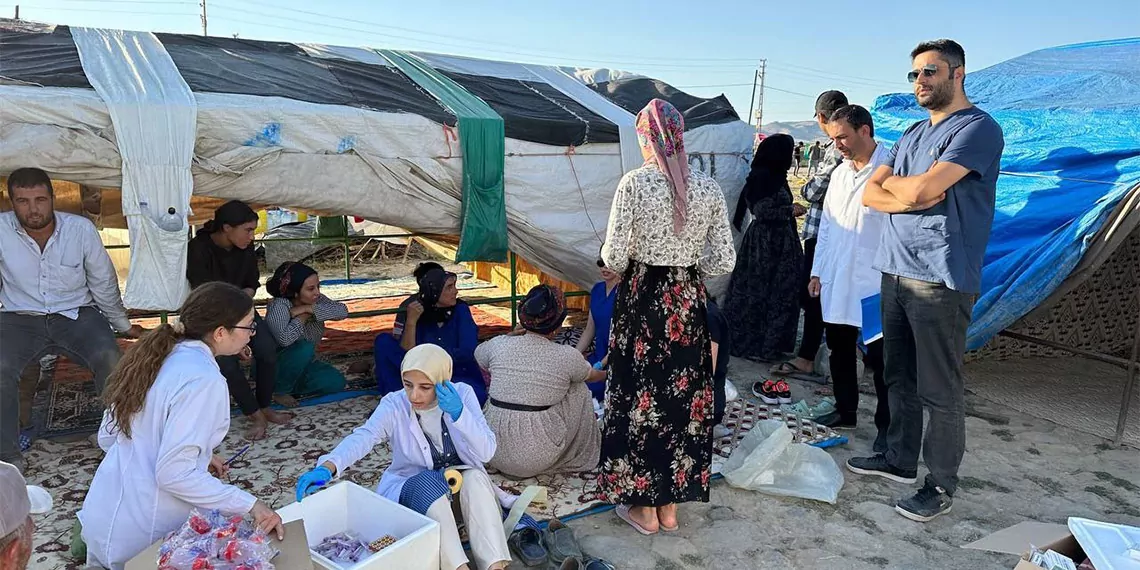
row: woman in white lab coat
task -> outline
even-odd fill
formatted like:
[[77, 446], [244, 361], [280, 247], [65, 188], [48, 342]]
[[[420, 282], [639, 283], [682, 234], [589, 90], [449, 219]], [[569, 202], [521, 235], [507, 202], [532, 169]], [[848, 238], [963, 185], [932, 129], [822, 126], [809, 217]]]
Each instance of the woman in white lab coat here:
[[462, 486], [458, 493], [476, 568], [480, 570], [502, 570], [511, 560], [503, 525], [502, 511], [496, 488], [486, 473], [484, 464], [495, 455], [497, 439], [486, 423], [474, 391], [465, 383], [451, 383], [452, 359], [442, 347], [422, 343], [406, 353], [401, 366], [403, 390], [386, 394], [366, 423], [352, 432], [330, 453], [318, 459], [316, 468], [301, 476], [297, 485], [297, 501], [314, 492], [369, 453], [377, 445], [388, 441], [393, 457], [391, 466], [385, 471], [377, 488], [377, 493], [438, 521], [441, 530], [440, 570], [469, 569], [450, 501], [451, 496], [443, 474], [444, 469], [454, 468], [462, 471]]
[[243, 490], [215, 478], [227, 469], [213, 451], [227, 434], [230, 424], [230, 396], [215, 357], [236, 354], [246, 346], [254, 332], [253, 298], [235, 286], [214, 281], [192, 291], [180, 310], [178, 323], [162, 325], [142, 337], [124, 356], [109, 378], [103, 396], [107, 406], [97, 440], [105, 453], [79, 514], [90, 565], [118, 570], [130, 559], [184, 523], [193, 509], [219, 509], [225, 513], [252, 514], [258, 528], [284, 536], [280, 517], [265, 504]]

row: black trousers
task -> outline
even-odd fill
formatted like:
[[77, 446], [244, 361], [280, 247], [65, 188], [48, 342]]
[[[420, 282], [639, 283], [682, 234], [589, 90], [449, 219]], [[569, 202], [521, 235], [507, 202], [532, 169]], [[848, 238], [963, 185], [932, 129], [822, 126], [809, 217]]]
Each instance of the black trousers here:
[[277, 345], [260, 315], [255, 312], [254, 322], [257, 329], [249, 344], [253, 355], [253, 372], [256, 388], [256, 396], [243, 370], [238, 356], [225, 356], [216, 358], [220, 369], [227, 382], [230, 394], [238, 404], [244, 415], [250, 415], [271, 405], [276, 378], [277, 360]]
[[[846, 325], [825, 324], [826, 334], [830, 357], [829, 361], [836, 403], [836, 409], [845, 422], [856, 422], [859, 399], [859, 380], [857, 369], [857, 354], [860, 335], [860, 331], [857, 327]], [[869, 344], [863, 359], [864, 365], [873, 371], [877, 402], [874, 420], [878, 431], [875, 443], [875, 452], [886, 452], [886, 434], [890, 424], [889, 400], [884, 379], [883, 350], [882, 339]]]
[[803, 311], [803, 329], [801, 342], [797, 356], [810, 361], [814, 361], [822, 341], [824, 326], [822, 318], [822, 309], [819, 297], [812, 297], [808, 292], [808, 285], [810, 281], [817, 241], [817, 238], [807, 238], [804, 243], [804, 253], [805, 257], [804, 270], [800, 292], [800, 304]]

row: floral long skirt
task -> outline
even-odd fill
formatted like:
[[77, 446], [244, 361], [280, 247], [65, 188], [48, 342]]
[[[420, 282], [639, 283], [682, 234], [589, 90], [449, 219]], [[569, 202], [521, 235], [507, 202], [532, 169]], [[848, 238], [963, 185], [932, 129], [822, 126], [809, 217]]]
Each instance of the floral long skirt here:
[[601, 501], [638, 506], [659, 506], [674, 503], [709, 500], [714, 397], [710, 336], [707, 324], [706, 290], [695, 268], [649, 266], [632, 261], [619, 289], [612, 318], [610, 358], [598, 486]]

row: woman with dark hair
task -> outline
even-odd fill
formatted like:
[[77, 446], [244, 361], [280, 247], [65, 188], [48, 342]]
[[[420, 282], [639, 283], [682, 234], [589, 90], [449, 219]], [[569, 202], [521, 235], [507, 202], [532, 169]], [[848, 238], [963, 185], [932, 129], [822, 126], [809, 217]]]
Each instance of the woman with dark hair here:
[[251, 513], [258, 528], [282, 534], [281, 518], [267, 505], [237, 486], [224, 483], [221, 479], [228, 469], [221, 458], [212, 454], [230, 429], [230, 403], [225, 381], [214, 359], [240, 352], [255, 333], [253, 298], [233, 285], [210, 282], [194, 290], [180, 308], [178, 320], [149, 331], [127, 351], [109, 378], [103, 397], [107, 406], [98, 435], [98, 444], [106, 454], [98, 468], [79, 514], [89, 565], [116, 570], [155, 541], [180, 528], [193, 509], [218, 509], [230, 513]]
[[544, 284], [534, 287], [520, 303], [519, 312], [524, 334], [497, 337], [482, 344], [475, 351], [476, 360], [491, 376], [489, 403], [485, 412], [488, 424], [495, 433], [499, 444], [494, 457], [487, 465], [513, 477], [528, 478], [543, 474], [590, 471], [597, 467], [601, 436], [587, 382], [604, 382], [605, 373], [591, 368], [574, 348], [554, 342], [552, 338], [560, 330], [567, 313], [564, 295], [559, 289]]
[[[734, 226], [740, 231], [747, 211], [752, 212], [753, 219], [746, 229], [723, 307], [731, 326], [733, 356], [772, 362], [794, 349], [798, 320], [803, 252], [797, 229], [792, 195], [787, 180], [787, 173], [793, 164], [794, 138], [785, 134], [775, 134], [763, 140], [757, 149], [733, 219]], [[773, 389], [781, 393], [786, 390], [786, 385], [777, 388], [773, 383]]]
[[637, 133], [647, 164], [624, 175], [614, 197], [603, 255], [606, 266], [623, 275], [613, 311], [599, 484], [600, 496], [617, 506], [618, 516], [643, 534], [678, 529], [677, 503], [709, 500], [714, 402], [713, 365], [703, 278], [731, 272], [736, 259], [723, 192], [713, 178], [689, 168], [683, 142], [683, 117], [671, 104], [655, 98], [637, 116]]
[[[577, 345], [577, 350], [585, 355], [589, 363], [599, 369], [605, 369], [608, 362], [606, 357], [609, 349], [611, 322], [618, 286], [621, 281], [621, 275], [607, 267], [599, 252], [597, 264], [602, 281], [595, 284], [590, 293], [590, 303], [587, 323]], [[589, 383], [588, 386], [594, 398], [600, 402], [604, 401], [606, 385], [604, 380]]]
[[435, 344], [445, 349], [453, 359], [453, 380], [470, 385], [482, 406], [487, 400], [487, 387], [473, 355], [478, 341], [478, 330], [469, 306], [458, 298], [457, 275], [446, 271], [438, 263], [426, 262], [417, 267], [413, 274], [419, 286], [419, 292], [407, 298], [401, 305], [391, 334], [383, 333], [377, 336], [374, 345], [375, 372], [379, 390], [382, 395], [403, 389], [399, 366], [408, 350], [423, 344]]
[[274, 400], [287, 407], [297, 407], [296, 396], [333, 394], [344, 390], [345, 376], [333, 366], [316, 358], [317, 348], [323, 338], [325, 322], [345, 319], [349, 315], [345, 303], [336, 302], [320, 293], [320, 281], [316, 270], [302, 263], [286, 262], [280, 265], [266, 285], [267, 291], [274, 297], [267, 306], [265, 320], [267, 327], [279, 346], [277, 357], [277, 373]]
[[[188, 250], [187, 277], [193, 290], [206, 283], [220, 281], [233, 285], [243, 290], [252, 298], [260, 286], [260, 273], [253, 245], [254, 233], [258, 220], [256, 212], [242, 201], [228, 201], [215, 211], [214, 217], [189, 241]], [[230, 393], [244, 414], [251, 419], [252, 424], [246, 433], [247, 439], [256, 440], [266, 437], [268, 423], [286, 424], [293, 418], [292, 414], [271, 410], [277, 371], [277, 346], [270, 333], [253, 337], [251, 343], [236, 354], [218, 357], [218, 364], [229, 385]], [[241, 366], [241, 361], [252, 359], [256, 390], [255, 395]], [[265, 325], [255, 310], [255, 323], [259, 326]]]

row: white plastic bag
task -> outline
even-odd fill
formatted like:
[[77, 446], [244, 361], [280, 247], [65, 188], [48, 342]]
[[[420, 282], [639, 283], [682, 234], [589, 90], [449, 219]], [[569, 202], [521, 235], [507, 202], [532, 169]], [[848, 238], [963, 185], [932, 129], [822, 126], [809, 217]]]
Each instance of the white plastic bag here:
[[779, 496], [787, 496], [821, 501], [834, 504], [845, 479], [836, 463], [826, 451], [806, 444], [792, 442], [792, 433], [780, 420], [766, 420], [758, 423], [746, 435], [724, 464], [721, 473], [732, 486]]

